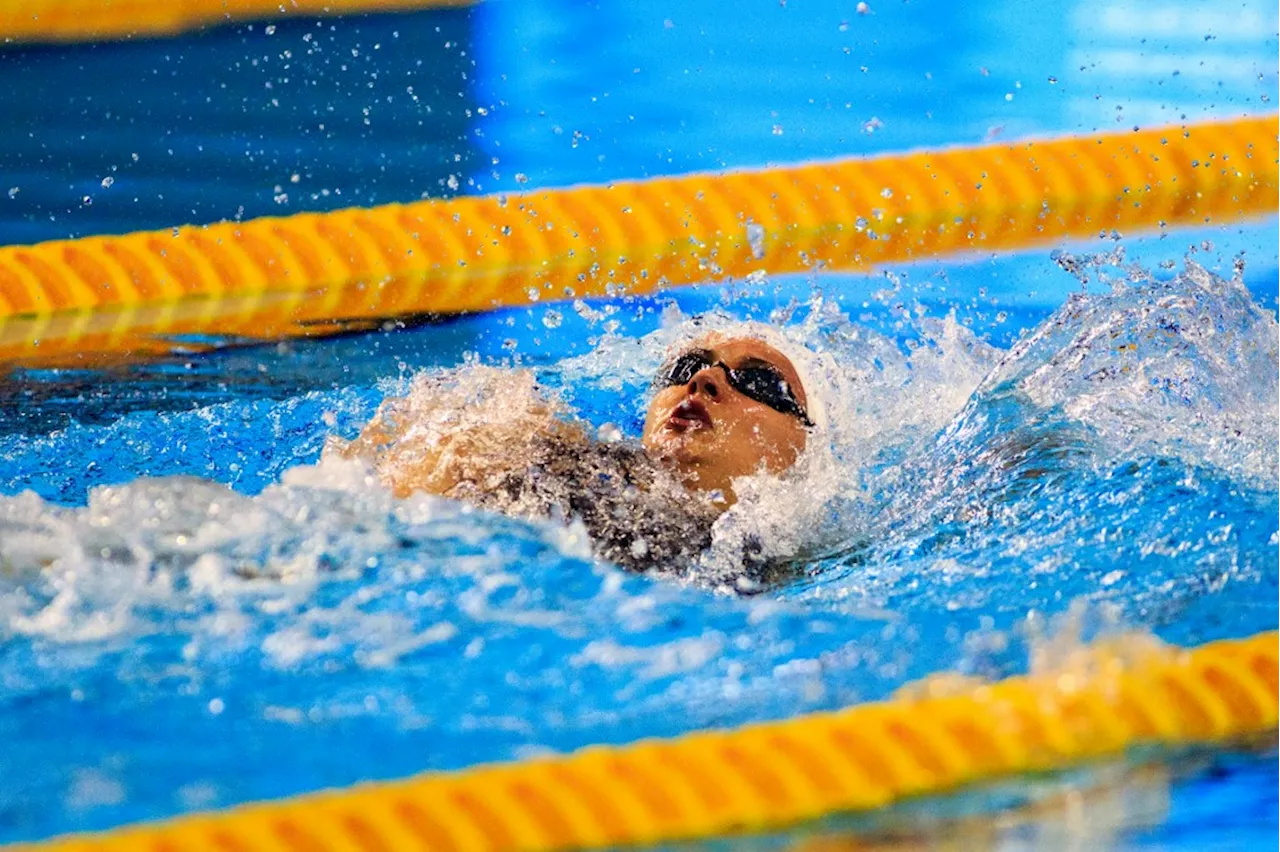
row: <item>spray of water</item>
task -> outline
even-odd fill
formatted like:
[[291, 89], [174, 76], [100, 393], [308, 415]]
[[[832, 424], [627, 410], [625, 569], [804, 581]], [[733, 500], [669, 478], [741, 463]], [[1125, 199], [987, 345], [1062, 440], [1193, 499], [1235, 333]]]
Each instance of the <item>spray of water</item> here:
[[[336, 735], [346, 744], [325, 783], [520, 756], [537, 750], [737, 723], [871, 700], [942, 669], [966, 684], [1019, 671], [1083, 678], [1163, 652], [1152, 633], [1179, 644], [1275, 626], [1277, 323], [1238, 286], [1195, 267], [1164, 281], [1075, 258], [1101, 290], [1071, 300], [1007, 351], [987, 346], [956, 320], [907, 317], [890, 333], [864, 327], [821, 298], [780, 312], [766, 328], [719, 311], [691, 319], [670, 308], [660, 329], [639, 338], [607, 332], [591, 353], [527, 372], [476, 364], [388, 381], [380, 395], [358, 387], [269, 404], [260, 401], [44, 435], [44, 451], [73, 453], [117, 440], [159, 447], [211, 432], [230, 447], [254, 416], [288, 470], [254, 496], [199, 477], [156, 477], [91, 488], [85, 505], [54, 505], [30, 492], [0, 499], [0, 698], [28, 728], [0, 763], [18, 780], [0, 799], [6, 813], [43, 801], [43, 818], [59, 826], [88, 799], [132, 802], [157, 777], [174, 782], [183, 808], [285, 794]], [[709, 330], [765, 335], [798, 365], [818, 424], [798, 465], [780, 477], [759, 475], [735, 484], [740, 503], [705, 527], [696, 552], [656, 558], [679, 568], [644, 577], [617, 570], [641, 535], [612, 557], [573, 510], [574, 479], [559, 470], [556, 488], [527, 493], [505, 473], [497, 483], [510, 499], [485, 511], [483, 494], [440, 497], [415, 490], [409, 473], [461, 464], [473, 453], [502, 461], [508, 474], [558, 463], [546, 445], [602, 448], [574, 458], [579, 474], [617, 476], [635, 468], [635, 442], [653, 376], [671, 349]], [[320, 435], [367, 422], [377, 395], [390, 398], [379, 417], [404, 434], [399, 444], [333, 442], [313, 465]], [[99, 734], [142, 719], [154, 747], [117, 766], [118, 739]], [[639, 526], [623, 489], [596, 505], [619, 509], [618, 527], [656, 529], [662, 501], [640, 501], [655, 512]], [[239, 773], [191, 760], [192, 737], [225, 745]], [[768, 578], [743, 573], [743, 563], [764, 556], [792, 572]], [[1110, 633], [1104, 653], [1082, 652], [1082, 641]], [[469, 433], [474, 444], [448, 461], [450, 443]], [[276, 461], [238, 457], [264, 471]]]

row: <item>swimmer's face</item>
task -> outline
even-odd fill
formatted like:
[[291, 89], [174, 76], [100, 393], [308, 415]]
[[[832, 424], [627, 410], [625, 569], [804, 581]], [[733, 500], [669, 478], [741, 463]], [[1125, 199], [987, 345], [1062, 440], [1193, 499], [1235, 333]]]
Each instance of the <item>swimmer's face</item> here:
[[777, 474], [791, 467], [805, 446], [808, 426], [806, 395], [794, 366], [781, 352], [755, 338], [711, 335], [677, 352], [664, 366], [657, 380], [658, 391], [648, 410], [641, 442], [651, 455], [671, 465], [690, 489], [721, 492], [727, 505], [736, 501], [731, 486], [732, 478], [764, 471]]

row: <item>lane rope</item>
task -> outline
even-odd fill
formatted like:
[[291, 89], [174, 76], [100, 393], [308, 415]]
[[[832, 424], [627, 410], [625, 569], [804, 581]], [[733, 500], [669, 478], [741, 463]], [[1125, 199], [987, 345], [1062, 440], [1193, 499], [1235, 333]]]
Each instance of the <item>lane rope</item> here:
[[0, 5], [0, 44], [49, 43], [116, 40], [168, 36], [217, 24], [291, 17], [313, 17], [413, 10], [417, 9], [472, 5], [475, 0], [5, 0]]
[[632, 293], [758, 273], [792, 273], [820, 268], [849, 271], [960, 253], [1021, 249], [1104, 233], [1224, 223], [1277, 211], [1277, 119], [1276, 115], [1161, 129], [907, 153], [772, 168], [382, 206], [0, 248], [0, 362], [63, 361], [91, 365], [96, 360], [170, 351], [172, 337], [275, 339], [374, 326], [389, 318], [482, 311], [544, 300]]
[[1220, 744], [1276, 732], [1280, 657], [1276, 631], [1247, 638], [1137, 656], [1095, 645], [1087, 668], [1038, 677], [1016, 677], [945, 697], [900, 697], [838, 711], [618, 747], [592, 747], [567, 755], [439, 773], [333, 791], [13, 848], [37, 852], [107, 850], [221, 850], [291, 852], [369, 852], [373, 850], [551, 850], [651, 843], [781, 828], [833, 813], [873, 809], [913, 796], [944, 792], [975, 782], [1020, 774], [1047, 772], [1119, 755], [1136, 746]]

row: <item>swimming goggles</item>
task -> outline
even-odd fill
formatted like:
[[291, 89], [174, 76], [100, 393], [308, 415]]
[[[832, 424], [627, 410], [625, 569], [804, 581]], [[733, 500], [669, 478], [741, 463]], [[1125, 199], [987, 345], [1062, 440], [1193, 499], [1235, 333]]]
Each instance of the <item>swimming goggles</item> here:
[[735, 369], [716, 359], [708, 350], [696, 349], [682, 354], [661, 374], [655, 384], [666, 387], [688, 384], [697, 373], [708, 367], [718, 367], [723, 370], [731, 387], [738, 392], [781, 413], [799, 418], [804, 425], [810, 427], [814, 426], [783, 375], [774, 367], [762, 364], [754, 364]]

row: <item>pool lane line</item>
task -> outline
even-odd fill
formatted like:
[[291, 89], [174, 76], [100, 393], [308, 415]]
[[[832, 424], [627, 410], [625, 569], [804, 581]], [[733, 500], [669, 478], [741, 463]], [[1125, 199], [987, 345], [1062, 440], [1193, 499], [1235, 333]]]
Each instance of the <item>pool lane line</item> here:
[[295, 17], [321, 17], [474, 5], [475, 0], [5, 0], [0, 5], [0, 49], [7, 45], [102, 41], [169, 36], [204, 27], [229, 23]]
[[271, 340], [377, 326], [397, 317], [468, 313], [566, 298], [642, 293], [717, 279], [815, 270], [868, 271], [878, 265], [969, 253], [1017, 250], [1106, 234], [1228, 223], [1277, 213], [1277, 115], [1163, 128], [882, 155], [786, 166], [360, 208], [0, 248], [0, 363], [83, 364], [168, 352], [171, 338]]
[[373, 783], [107, 831], [12, 847], [30, 852], [88, 852], [92, 850], [275, 850], [295, 852], [368, 852], [372, 850], [561, 850], [642, 844], [780, 829], [831, 814], [870, 810], [912, 797], [944, 793], [969, 785], [1022, 774], [1052, 772], [1119, 756], [1136, 747], [1222, 745], [1276, 733], [1278, 706], [1278, 633], [1266, 632], [1245, 639], [1220, 641], [1190, 649], [1146, 650], [1142, 655], [1103, 642], [1079, 656], [1080, 664], [1047, 676], [1016, 677], [936, 698], [928, 690], [837, 711], [617, 747], [594, 746], [567, 755], [424, 774], [401, 781]]

